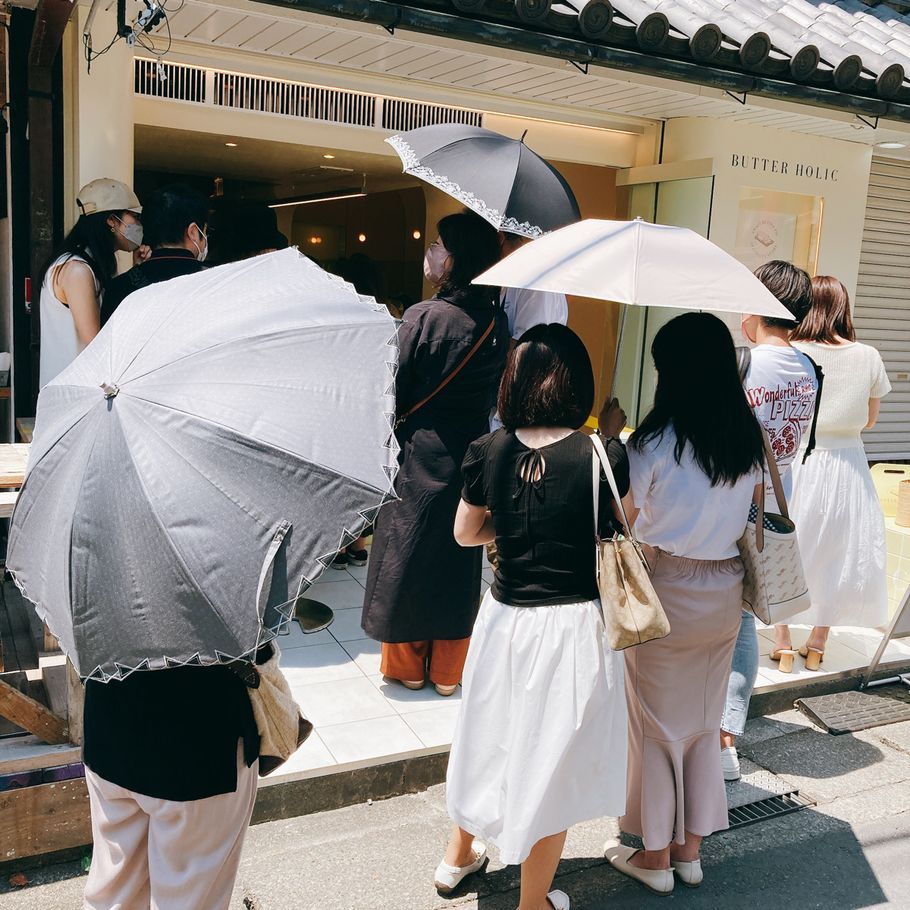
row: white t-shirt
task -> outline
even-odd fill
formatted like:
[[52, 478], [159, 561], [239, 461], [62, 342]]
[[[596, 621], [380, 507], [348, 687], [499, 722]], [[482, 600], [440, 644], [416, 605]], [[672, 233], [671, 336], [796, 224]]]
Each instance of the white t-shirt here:
[[711, 481], [693, 459], [691, 447], [686, 445], [678, 465], [675, 458], [676, 435], [669, 429], [659, 440], [651, 440], [640, 452], [633, 444], [627, 447], [634, 505], [641, 510], [635, 524], [636, 537], [642, 542], [657, 547], [673, 555], [703, 560], [722, 560], [738, 556], [737, 542], [745, 530], [755, 485], [760, 480], [757, 468], [731, 485], [711, 486]]
[[507, 317], [511, 337], [516, 340], [528, 330], [536, 325], [555, 323], [566, 325], [568, 320], [568, 305], [566, 295], [559, 293], [525, 289], [505, 288], [502, 293], [502, 304]]
[[[808, 439], [815, 407], [817, 382], [812, 364], [805, 354], [793, 347], [762, 344], [752, 349], [750, 366], [744, 385], [748, 401], [758, 419], [766, 429], [780, 474], [785, 496], [789, 499], [792, 493], [791, 466], [804, 439]], [[766, 485], [766, 496], [773, 503], [773, 489], [768, 478]]]

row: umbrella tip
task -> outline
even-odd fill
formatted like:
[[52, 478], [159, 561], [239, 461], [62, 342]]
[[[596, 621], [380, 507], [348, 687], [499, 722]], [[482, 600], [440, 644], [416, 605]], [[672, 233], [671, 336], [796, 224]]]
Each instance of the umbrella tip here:
[[102, 383], [100, 387], [103, 391], [105, 400], [110, 400], [114, 398], [118, 395], [120, 390], [118, 386], [115, 384]]
[[524, 143], [525, 138], [528, 132], [528, 129], [525, 129], [522, 134], [519, 141], [522, 143]]

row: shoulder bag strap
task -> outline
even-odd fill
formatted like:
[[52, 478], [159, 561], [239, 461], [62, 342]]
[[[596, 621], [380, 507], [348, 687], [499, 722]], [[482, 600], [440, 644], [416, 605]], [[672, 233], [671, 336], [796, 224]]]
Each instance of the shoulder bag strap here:
[[803, 465], [816, 446], [816, 436], [817, 424], [822, 394], [822, 389], [824, 378], [824, 374], [822, 368], [809, 356], [805, 355], [812, 365], [815, 373], [817, 384], [817, 388], [812, 420], [808, 442], [802, 460]]
[[430, 394], [413, 406], [404, 414], [399, 417], [395, 424], [395, 429], [399, 428], [403, 423], [435, 397], [462, 371], [494, 330], [498, 309], [489, 325], [461, 362]]
[[595, 520], [596, 527], [599, 517], [599, 502], [600, 468], [602, 466], [612, 493], [614, 500], [618, 505], [628, 537], [633, 540], [635, 539], [622, 499], [619, 493], [614, 474], [605, 448], [598, 434], [594, 433], [590, 436], [594, 449], [594, 472]]

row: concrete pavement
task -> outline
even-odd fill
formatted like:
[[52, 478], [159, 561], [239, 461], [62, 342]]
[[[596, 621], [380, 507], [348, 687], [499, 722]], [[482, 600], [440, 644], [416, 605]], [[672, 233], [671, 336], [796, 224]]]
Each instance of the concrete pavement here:
[[[670, 898], [655, 897], [616, 873], [602, 859], [603, 841], [618, 835], [615, 820], [603, 819], [576, 826], [570, 833], [556, 885], [569, 893], [577, 910], [666, 907], [673, 903], [692, 908], [741, 908], [853, 910], [882, 907], [910, 908], [910, 723], [883, 727], [851, 736], [833, 737], [814, 729], [803, 716], [793, 712], [752, 721], [740, 751], [749, 758], [747, 782], [731, 791], [731, 799], [748, 799], [749, 787], [769, 780], [781, 790], [796, 788], [818, 802], [815, 807], [714, 836], [704, 846], [706, 881], [698, 891], [679, 887]], [[254, 826], [249, 832], [233, 907], [260, 910], [480, 910], [516, 910], [518, 868], [501, 866], [495, 854], [485, 874], [468, 881], [452, 901], [440, 898], [432, 887], [432, 873], [449, 831], [442, 786], [417, 794]], [[27, 873], [33, 885], [11, 892], [4, 875], [0, 887], [0, 910], [76, 910], [80, 905], [82, 878], [75, 863]]]

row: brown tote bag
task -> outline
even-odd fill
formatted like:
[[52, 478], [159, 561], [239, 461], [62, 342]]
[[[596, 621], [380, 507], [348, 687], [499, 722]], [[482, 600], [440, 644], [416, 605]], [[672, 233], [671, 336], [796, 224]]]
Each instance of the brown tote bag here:
[[[649, 565], [640, 545], [631, 529], [606, 451], [600, 438], [595, 433], [591, 438], [594, 449], [592, 463], [597, 578], [608, 643], [613, 650], [617, 651], [665, 637], [670, 633], [670, 625], [651, 581]], [[601, 465], [605, 474], [615, 501], [619, 506], [627, 536], [614, 535], [611, 539], [601, 540], [599, 533], [599, 498]]]

